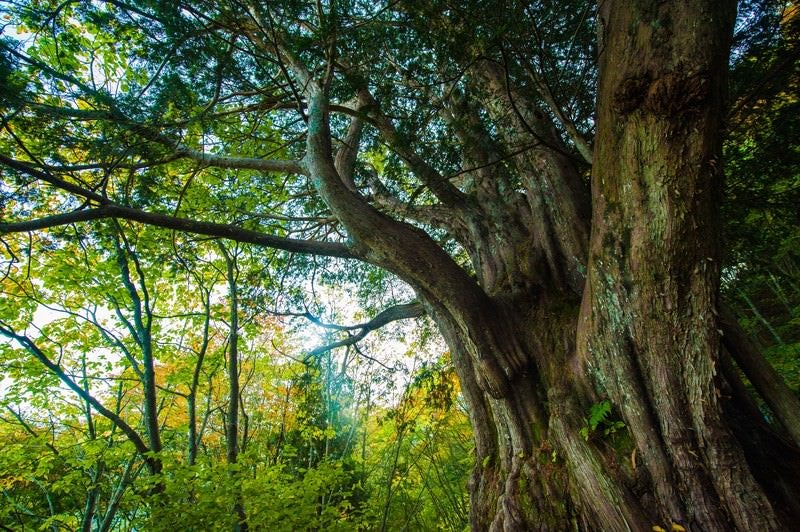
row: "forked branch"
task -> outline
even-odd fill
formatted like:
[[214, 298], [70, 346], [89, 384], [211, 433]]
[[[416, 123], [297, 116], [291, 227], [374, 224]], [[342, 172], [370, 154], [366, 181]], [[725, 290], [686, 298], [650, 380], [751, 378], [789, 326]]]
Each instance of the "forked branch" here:
[[[344, 326], [326, 324], [309, 314], [305, 316], [320, 327], [331, 328], [349, 332], [348, 337], [336, 342], [317, 347], [309, 352], [309, 356], [318, 356], [328, 351], [341, 347], [352, 346], [364, 338], [371, 332], [376, 330], [394, 321], [420, 317], [426, 313], [421, 303], [416, 302], [405, 304], [397, 305], [384, 310], [369, 321], [358, 325]], [[357, 331], [355, 334], [350, 331]]]

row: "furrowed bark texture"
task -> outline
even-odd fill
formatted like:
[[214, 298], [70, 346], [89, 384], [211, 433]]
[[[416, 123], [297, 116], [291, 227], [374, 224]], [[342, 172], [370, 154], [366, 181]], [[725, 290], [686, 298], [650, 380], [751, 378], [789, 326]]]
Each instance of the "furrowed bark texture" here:
[[700, 2], [659, 4], [651, 2], [609, 2], [605, 23], [605, 47], [602, 54], [593, 178], [593, 222], [587, 280], [579, 326], [578, 345], [596, 382], [620, 408], [653, 486], [652, 501], [661, 516], [700, 530], [777, 530], [775, 512], [745, 464], [743, 453], [722, 415], [718, 369], [720, 345], [716, 314], [719, 277], [716, 212], [721, 184], [717, 163], [721, 147], [725, 73], [735, 2]]
[[[718, 174], [727, 54], [735, 5], [706, 2], [671, 4], [605, 2], [602, 9], [605, 29], [593, 172], [591, 239], [587, 239], [578, 174], [542, 110], [508, 85], [496, 63], [476, 64], [471, 68], [503, 136], [531, 140], [534, 147], [510, 163], [524, 187], [525, 207], [509, 200], [499, 207], [493, 192], [504, 182], [503, 169], [473, 173], [467, 186], [481, 208], [466, 236], [480, 284], [490, 298], [469, 321], [499, 330], [492, 345], [459, 326], [463, 322], [440, 300], [420, 291], [450, 346], [475, 428], [477, 462], [471, 484], [473, 530], [647, 530], [679, 524], [690, 530], [774, 530], [792, 521], [795, 510], [775, 512], [793, 498], [768, 452], [782, 448], [796, 462], [796, 451], [775, 438], [765, 426], [744, 422], [743, 395], [731, 399], [730, 388], [740, 383], [734, 372], [726, 383], [719, 375], [717, 208], [722, 177]], [[589, 408], [602, 397], [609, 398], [626, 424], [625, 434], [613, 440], [580, 436]], [[496, 158], [491, 143], [471, 128], [460, 137], [476, 167]], [[502, 369], [495, 380], [503, 386], [486, 386], [491, 367]], [[586, 284], [580, 271], [587, 264]], [[583, 292], [581, 303], [572, 295]]]

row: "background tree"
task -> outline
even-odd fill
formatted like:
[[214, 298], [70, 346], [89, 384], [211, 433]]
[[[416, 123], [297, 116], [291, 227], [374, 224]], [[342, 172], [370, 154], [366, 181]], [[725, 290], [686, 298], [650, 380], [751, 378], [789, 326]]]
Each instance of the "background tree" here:
[[728, 166], [728, 180], [723, 208], [726, 241], [731, 244], [726, 253], [723, 277], [723, 296], [757, 348], [762, 350], [796, 391], [798, 387], [798, 302], [797, 239], [800, 225], [795, 207], [798, 201], [798, 122], [795, 118], [798, 108], [797, 89], [799, 80], [797, 64], [800, 29], [797, 4], [787, 7], [780, 18], [753, 20], [751, 24], [770, 25], [769, 31], [750, 31], [754, 35], [761, 35], [751, 46], [740, 50], [741, 57], [733, 72], [734, 108], [731, 120], [731, 131], [725, 149]]
[[[362, 342], [363, 361], [356, 358], [354, 347], [347, 352], [318, 351], [318, 356], [301, 359], [288, 317], [271, 316], [253, 279], [239, 299], [239, 423], [235, 464], [229, 461], [231, 432], [230, 413], [231, 300], [227, 286], [228, 264], [214, 241], [177, 246], [163, 262], [138, 262], [151, 302], [154, 379], [161, 450], [157, 454], [147, 448], [144, 377], [132, 367], [141, 365], [137, 329], [122, 319], [132, 311], [111, 238], [107, 248], [81, 251], [79, 241], [63, 241], [63, 248], [44, 250], [37, 241], [24, 263], [12, 265], [12, 275], [3, 282], [2, 331], [23, 343], [0, 343], [0, 363], [4, 374], [0, 436], [5, 444], [0, 454], [1, 524], [8, 527], [104, 530], [135, 527], [152, 529], [257, 527], [288, 531], [311, 526], [328, 529], [354, 529], [371, 520], [384, 505], [380, 482], [366, 483], [367, 472], [378, 471], [386, 456], [395, 456], [395, 448], [380, 420], [402, 389], [414, 362], [398, 365], [392, 376], [399, 391], [375, 380], [379, 359], [388, 355]], [[416, 507], [426, 510], [417, 520], [428, 527], [443, 523], [456, 531], [464, 521], [451, 521], [448, 508], [430, 508], [431, 490], [416, 490]], [[414, 460], [423, 471], [429, 458], [447, 471], [459, 460], [450, 489], [464, 489], [469, 448], [461, 455], [422, 455]], [[148, 230], [125, 237], [137, 251], [168, 245], [172, 233]], [[261, 260], [239, 249], [235, 258], [239, 276], [247, 279]], [[461, 442], [470, 437], [462, 412], [456, 418]], [[394, 514], [386, 521], [389, 528], [401, 527], [406, 514]], [[435, 403], [424, 415], [442, 419], [445, 407]], [[435, 357], [437, 352], [418, 343], [414, 356]], [[238, 505], [255, 513], [249, 518], [230, 511]], [[93, 278], [78, 282], [86, 270], [93, 272]], [[407, 482], [405, 473], [394, 478]]]

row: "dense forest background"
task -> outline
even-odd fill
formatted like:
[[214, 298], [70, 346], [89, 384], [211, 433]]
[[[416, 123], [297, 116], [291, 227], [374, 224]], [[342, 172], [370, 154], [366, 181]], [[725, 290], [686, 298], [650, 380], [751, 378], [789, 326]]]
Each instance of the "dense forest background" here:
[[[191, 22], [204, 19], [187, 5], [181, 17], [157, 3], [98, 2], [97, 10], [77, 3], [1, 2], [0, 178], [1, 293], [0, 299], [0, 528], [7, 530], [299, 530], [464, 530], [470, 523], [468, 483], [477, 459], [468, 412], [448, 348], [404, 281], [372, 265], [270, 248], [242, 233], [230, 240], [219, 234], [185, 232], [120, 216], [91, 223], [46, 223], [20, 231], [13, 223], [82, 207], [79, 201], [32, 186], [32, 177], [51, 184], [63, 172], [95, 193], [113, 180], [120, 196], [155, 210], [223, 218], [246, 229], [270, 230], [282, 237], [341, 238], [343, 233], [308, 187], [276, 173], [258, 181], [243, 179], [249, 170], [187, 164], [167, 153], [141, 153], [145, 140], [170, 146], [146, 129], [118, 132], [91, 117], [98, 104], [63, 94], [113, 92], [123, 106], [130, 92], [153, 90], [139, 120], [147, 124], [151, 110], [189, 143], [223, 142], [247, 153], [270, 147], [269, 157], [289, 157], [293, 148], [283, 143], [296, 126], [287, 121], [240, 123], [225, 117], [224, 82], [235, 47], [217, 52], [219, 64], [205, 70], [179, 54], [191, 54]], [[794, 2], [741, 1], [730, 63], [730, 112], [724, 149], [725, 188], [721, 211], [724, 240], [721, 297], [747, 336], [738, 340], [763, 353], [796, 396], [800, 391], [800, 47], [800, 9]], [[607, 400], [585, 410], [584, 426], [573, 437], [602, 445], [630, 445], [627, 426]], [[419, 193], [404, 176], [401, 161], [375, 142], [358, 163], [365, 174], [389, 175], [410, 205]], [[580, 81], [541, 70], [563, 84], [581, 83], [571, 103], [577, 127], [591, 132], [595, 70], [587, 66]], [[576, 49], [586, 42], [586, 61], [591, 62], [595, 10], [573, 8], [566, 27], [553, 29], [572, 36]], [[145, 56], [141, 44], [160, 23], [164, 48]], [[745, 376], [741, 377], [768, 422], [783, 430]], [[466, 260], [457, 246], [432, 229], [451, 255]], [[167, 49], [181, 59], [174, 65], [160, 64]], [[192, 109], [193, 122], [180, 123], [184, 109]], [[98, 182], [84, 181], [81, 172], [91, 172]], [[206, 122], [203, 105], [217, 114]], [[54, 185], [72, 193], [67, 182]], [[574, 137], [567, 145], [580, 152]]]
[[[225, 250], [212, 242], [189, 250], [162, 231], [133, 232], [110, 228], [120, 238], [117, 256], [103, 256], [86, 246], [51, 248], [25, 261], [25, 281], [4, 284], [3, 332], [13, 336], [9, 323], [28, 323], [22, 350], [4, 341], [0, 469], [2, 476], [2, 524], [10, 529], [85, 530], [224, 530], [236, 525], [235, 500], [247, 507], [249, 526], [257, 530], [321, 530], [464, 528], [468, 517], [467, 481], [472, 465], [472, 436], [449, 358], [426, 324], [387, 329], [357, 346], [326, 350], [335, 319], [357, 318], [355, 301], [340, 282], [319, 283], [318, 316], [278, 317], [264, 290], [240, 288], [239, 280], [256, 277], [254, 258], [241, 248]], [[144, 434], [143, 396], [146, 392], [138, 359], [147, 348], [158, 354], [155, 366], [160, 470], [157, 479], [123, 426]], [[147, 247], [174, 244], [183, 250], [152, 263], [139, 258]], [[239, 423], [236, 432], [230, 432], [231, 379], [236, 380]], [[149, 344], [143, 344], [136, 323], [147, 323]], [[235, 348], [239, 371], [228, 372]], [[237, 338], [231, 339], [231, 322], [238, 319]], [[236, 319], [231, 316], [233, 300], [238, 307]], [[234, 464], [229, 458], [234, 445], [237, 449]]]

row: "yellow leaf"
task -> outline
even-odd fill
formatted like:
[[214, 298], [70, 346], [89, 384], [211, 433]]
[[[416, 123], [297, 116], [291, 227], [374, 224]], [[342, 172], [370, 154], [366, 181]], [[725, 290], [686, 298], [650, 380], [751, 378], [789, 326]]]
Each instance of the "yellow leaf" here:
[[686, 532], [686, 528], [679, 524], [675, 523], [674, 522], [671, 526], [671, 530], [674, 532]]

